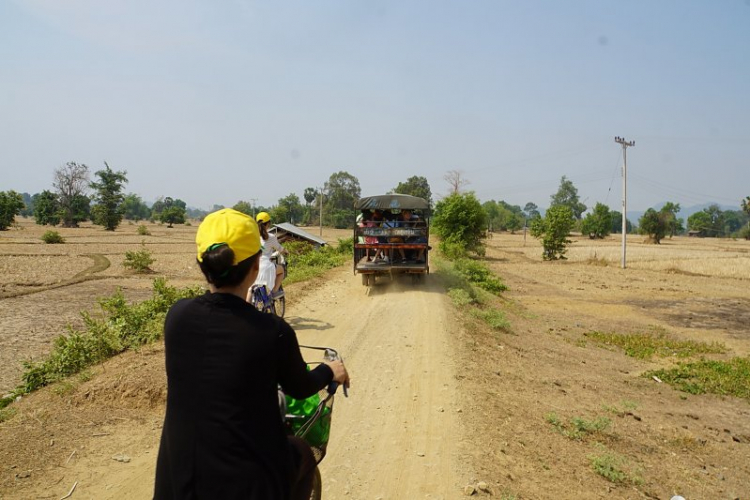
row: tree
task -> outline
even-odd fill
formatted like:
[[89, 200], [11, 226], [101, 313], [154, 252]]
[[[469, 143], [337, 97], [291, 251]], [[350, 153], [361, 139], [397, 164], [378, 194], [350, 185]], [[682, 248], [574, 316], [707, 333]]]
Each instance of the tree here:
[[462, 188], [470, 183], [468, 180], [463, 177], [463, 172], [459, 170], [452, 170], [447, 172], [444, 176], [444, 178], [449, 185], [449, 195], [454, 194], [459, 194]]
[[[612, 224], [611, 229], [611, 233], [620, 234], [622, 233], [622, 214], [618, 211], [610, 211]], [[630, 220], [626, 220], [626, 233], [630, 234], [633, 230], [632, 224]]]
[[744, 212], [750, 217], [750, 196], [747, 196], [746, 198], [741, 201], [741, 207]]
[[698, 231], [703, 236], [710, 236], [714, 237], [723, 236], [725, 233], [724, 222], [725, 224], [725, 215], [718, 205], [713, 204], [701, 211], [691, 215], [688, 219], [688, 225], [691, 230]]
[[561, 179], [560, 186], [557, 192], [551, 196], [551, 207], [558, 206], [566, 206], [570, 208], [573, 216], [580, 221], [583, 213], [587, 209], [586, 205], [579, 201], [578, 192], [573, 183], [564, 176]]
[[63, 227], [78, 227], [78, 224], [88, 218], [89, 202], [84, 203], [82, 197], [86, 197], [86, 193], [89, 186], [89, 168], [84, 164], [80, 164], [73, 162], [68, 162], [66, 165], [54, 171], [54, 177], [53, 186], [57, 191], [62, 223]]
[[21, 211], [20, 215], [24, 217], [28, 217], [33, 216], [34, 206], [34, 198], [29, 193], [23, 192], [25, 193], [21, 193], [22, 199], [24, 203], [25, 207]]
[[58, 202], [57, 195], [49, 190], [44, 190], [42, 193], [34, 195], [34, 215], [36, 224], [43, 225], [48, 225], [55, 226], [60, 223], [60, 208]]
[[658, 212], [652, 208], [649, 208], [639, 220], [639, 231], [640, 233], [648, 236], [654, 243], [659, 244], [662, 239], [666, 236], [672, 216], [672, 212], [663, 210]]
[[307, 187], [309, 188], [305, 188], [303, 196], [308, 206], [316, 199], [317, 193], [317, 189], [312, 187]]
[[539, 217], [531, 221], [531, 235], [536, 238], [541, 238], [543, 247], [543, 260], [550, 260], [567, 259], [564, 255], [567, 250], [567, 246], [572, 242], [567, 238], [575, 223], [572, 211], [570, 207], [566, 205], [557, 205], [551, 207], [547, 210], [544, 218]]
[[698, 231], [701, 236], [706, 236], [710, 235], [712, 223], [710, 215], [704, 211], [700, 211], [693, 214], [688, 217], [688, 226], [690, 230], [694, 231]]
[[581, 231], [583, 235], [588, 235], [590, 239], [602, 239], [610, 234], [612, 227], [612, 214], [610, 211], [609, 207], [601, 203], [596, 203], [593, 212], [586, 215], [581, 224]]
[[272, 219], [278, 222], [282, 222], [289, 221], [293, 223], [298, 223], [302, 220], [304, 209], [300, 202], [299, 198], [295, 193], [291, 193], [283, 198], [279, 199], [276, 208], [271, 212]]
[[97, 182], [91, 182], [90, 186], [95, 192], [93, 198], [96, 203], [92, 208], [92, 217], [94, 224], [104, 226], [105, 230], [110, 231], [114, 231], [123, 219], [123, 210], [122, 203], [125, 197], [122, 191], [127, 182], [126, 171], [113, 171], [106, 162], [104, 162], [105, 168], [94, 173], [100, 180]]
[[0, 231], [6, 230], [15, 223], [15, 216], [20, 214], [25, 206], [22, 195], [12, 190], [0, 192]]
[[141, 198], [140, 196], [131, 193], [124, 197], [121, 205], [123, 212], [123, 217], [128, 220], [139, 221], [144, 219], [148, 219], [151, 215], [151, 210]]
[[432, 204], [432, 196], [430, 187], [426, 177], [420, 176], [413, 176], [408, 178], [406, 182], [400, 182], [393, 190], [394, 193], [403, 194], [414, 196], [427, 200], [430, 205]]
[[661, 209], [659, 213], [663, 213], [666, 219], [667, 229], [667, 233], [670, 238], [684, 230], [683, 219], [679, 219], [676, 214], [680, 211], [680, 203], [667, 202]]
[[345, 171], [341, 171], [331, 175], [324, 188], [325, 198], [325, 208], [324, 212], [329, 223], [336, 228], [346, 228], [353, 227], [355, 220], [355, 212], [353, 207], [356, 200], [361, 197], [361, 191], [359, 180], [354, 176]]
[[528, 202], [524, 207], [523, 211], [528, 219], [533, 219], [541, 216], [538, 210], [538, 206], [532, 202]]
[[464, 194], [454, 193], [444, 198], [436, 204], [432, 225], [441, 239], [441, 249], [449, 256], [457, 256], [468, 251], [483, 254], [484, 250], [481, 239], [485, 233], [487, 221], [487, 214], [473, 192]]
[[253, 206], [249, 202], [240, 200], [232, 208], [237, 211], [241, 212], [250, 216], [255, 216]]
[[186, 210], [185, 207], [178, 205], [175, 200], [169, 197], [163, 198], [163, 207], [159, 214], [159, 219], [162, 223], [166, 223], [168, 228], [172, 228], [174, 224], [184, 224], [185, 220], [185, 214]]

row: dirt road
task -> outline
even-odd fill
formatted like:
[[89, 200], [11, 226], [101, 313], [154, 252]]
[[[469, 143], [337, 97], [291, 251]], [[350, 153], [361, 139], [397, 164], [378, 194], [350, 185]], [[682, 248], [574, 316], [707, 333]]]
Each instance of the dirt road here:
[[[321, 466], [325, 499], [346, 498], [457, 498], [466, 479], [459, 468], [457, 444], [461, 442], [455, 370], [450, 361], [452, 322], [446, 315], [447, 298], [432, 280], [420, 285], [382, 284], [368, 290], [347, 268], [333, 270], [326, 280], [291, 288], [287, 319], [296, 328], [301, 343], [335, 346], [343, 355], [353, 379], [350, 397], [337, 396], [328, 455]], [[163, 410], [161, 404], [135, 412], [120, 405], [124, 393], [135, 392], [141, 399], [145, 390], [159, 399], [163, 394], [163, 350], [159, 346], [137, 354], [131, 354], [111, 362], [120, 366], [107, 368], [92, 381], [82, 384], [66, 402], [71, 410], [68, 426], [83, 407], [108, 401], [98, 419], [89, 409], [79, 427], [85, 430], [80, 439], [67, 440], [65, 427], [53, 428], [51, 415], [43, 415], [39, 427], [32, 418], [14, 418], [15, 425], [49, 432], [51, 444], [33, 453], [44, 466], [18, 464], [15, 482], [0, 489], [0, 498], [61, 498], [77, 483], [73, 499], [147, 499], [152, 494], [154, 467]], [[121, 372], [133, 373], [128, 362], [142, 375], [132, 380]], [[120, 372], [117, 381], [104, 382], [108, 373]], [[120, 396], [102, 396], [115, 390]]]

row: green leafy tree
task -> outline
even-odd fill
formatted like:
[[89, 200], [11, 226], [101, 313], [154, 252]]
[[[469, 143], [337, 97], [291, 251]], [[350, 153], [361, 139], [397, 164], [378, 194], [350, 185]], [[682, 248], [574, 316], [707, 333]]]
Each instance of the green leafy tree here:
[[309, 206], [316, 198], [318, 193], [317, 189], [312, 187], [307, 187], [309, 188], [305, 188], [303, 196], [307, 205]]
[[555, 194], [551, 196], [551, 207], [558, 206], [566, 206], [570, 208], [573, 215], [576, 219], [580, 220], [587, 207], [579, 200], [578, 191], [570, 180], [563, 176], [558, 190]]
[[89, 187], [89, 170], [86, 165], [73, 162], [68, 162], [66, 165], [54, 171], [54, 178], [53, 185], [57, 192], [61, 218], [63, 227], [78, 227], [79, 223], [88, 219], [89, 215], [89, 201], [84, 202], [83, 198], [89, 199], [86, 195]]
[[750, 196], [747, 196], [746, 198], [741, 201], [741, 207], [742, 209], [749, 218], [750, 216]]
[[571, 208], [566, 205], [557, 205], [551, 207], [547, 210], [544, 218], [539, 217], [531, 221], [531, 236], [542, 240], [543, 250], [543, 260], [550, 260], [566, 259], [564, 255], [567, 250], [567, 246], [572, 242], [567, 238], [575, 224], [575, 220]]
[[590, 239], [601, 239], [606, 237], [610, 234], [612, 227], [612, 214], [610, 211], [609, 207], [601, 203], [596, 203], [593, 212], [586, 215], [581, 224], [581, 231], [583, 235], [588, 235]]
[[98, 182], [91, 182], [90, 186], [94, 191], [93, 199], [95, 203], [91, 210], [93, 223], [104, 227], [108, 231], [114, 231], [119, 225], [123, 218], [123, 209], [122, 204], [125, 197], [123, 192], [124, 185], [128, 182], [125, 171], [113, 171], [106, 162], [104, 162], [105, 168], [96, 172], [95, 175], [100, 178]]
[[670, 221], [672, 216], [671, 212], [667, 211], [660, 211], [658, 212], [652, 208], [649, 208], [639, 220], [639, 231], [640, 233], [648, 236], [654, 243], [659, 244], [662, 239], [667, 235]]
[[537, 218], [541, 216], [537, 205], [532, 202], [528, 202], [524, 207], [523, 211], [527, 219], [533, 219]]
[[432, 205], [432, 196], [430, 187], [426, 177], [420, 176], [412, 176], [405, 181], [407, 182], [400, 182], [393, 190], [394, 193], [403, 194], [414, 196], [427, 200]]
[[12, 190], [0, 192], [0, 230], [6, 230], [15, 223], [15, 216], [20, 214], [25, 207], [22, 195]]
[[487, 214], [473, 192], [463, 194], [455, 193], [442, 199], [436, 204], [431, 226], [441, 238], [441, 248], [446, 254], [455, 256], [463, 252], [469, 251], [481, 254], [485, 252], [481, 242], [487, 226]]
[[[612, 219], [611, 233], [618, 234], [622, 234], [622, 214], [618, 211], [611, 211], [611, 221]], [[632, 224], [630, 220], [626, 220], [626, 233], [628, 234], [632, 233], [633, 229]]]
[[40, 225], [48, 225], [55, 226], [61, 222], [60, 209], [56, 194], [48, 190], [44, 190], [43, 192], [34, 195], [34, 215], [36, 223]]
[[177, 204], [176, 201], [169, 197], [167, 197], [162, 200], [163, 207], [159, 214], [159, 219], [162, 223], [166, 223], [168, 228], [172, 228], [174, 224], [184, 224], [186, 219], [185, 220], [186, 211], [185, 207]]
[[301, 204], [298, 195], [291, 193], [285, 197], [278, 200], [278, 204], [271, 213], [272, 219], [278, 222], [284, 222], [288, 221], [294, 223], [300, 223], [302, 220], [304, 212], [304, 208]]
[[25, 207], [21, 211], [20, 215], [24, 217], [29, 217], [33, 216], [34, 204], [34, 197], [28, 193], [24, 192], [25, 193], [21, 193], [22, 199], [24, 203]]
[[148, 219], [151, 215], [151, 210], [141, 198], [140, 196], [131, 193], [124, 197], [121, 205], [123, 212], [123, 217], [128, 220], [138, 221]]
[[691, 230], [698, 231], [701, 236], [710, 236], [712, 237], [723, 236], [725, 231], [724, 225], [725, 221], [725, 214], [715, 203], [700, 212], [693, 213], [688, 219], [688, 225]]
[[361, 197], [361, 189], [359, 181], [356, 177], [349, 173], [344, 171], [340, 171], [331, 175], [324, 188], [324, 213], [326, 218], [331, 225], [337, 228], [348, 228], [353, 226], [355, 219], [354, 202]]
[[711, 232], [712, 228], [712, 221], [710, 215], [704, 211], [700, 211], [693, 214], [688, 217], [688, 225], [689, 229], [693, 231], [697, 231], [702, 236], [709, 236]]
[[679, 233], [684, 231], [683, 220], [678, 218], [677, 214], [680, 210], [680, 203], [667, 202], [661, 209], [660, 211], [666, 219], [667, 229], [666, 233], [670, 238]]
[[249, 202], [240, 200], [232, 208], [247, 215], [254, 216], [254, 212], [253, 207]]
[[499, 207], [493, 199], [482, 204], [482, 208], [484, 209], [487, 216], [488, 230], [493, 231], [500, 230], [500, 222], [499, 224], [500, 211]]

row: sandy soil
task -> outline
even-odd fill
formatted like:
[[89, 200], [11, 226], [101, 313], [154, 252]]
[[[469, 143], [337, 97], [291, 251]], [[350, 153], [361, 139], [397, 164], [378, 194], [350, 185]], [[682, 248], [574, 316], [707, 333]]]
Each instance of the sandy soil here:
[[[349, 398], [337, 397], [328, 455], [322, 464], [325, 498], [454, 498], [460, 494], [463, 480], [456, 450], [461, 437], [458, 421], [457, 384], [451, 359], [451, 321], [447, 316], [446, 298], [432, 281], [420, 286], [385, 284], [366, 290], [348, 269], [337, 269], [324, 282], [289, 287], [288, 318], [304, 344], [336, 346], [344, 356], [354, 380]], [[2, 450], [24, 441], [31, 446], [25, 460], [16, 454], [2, 457], [2, 464], [14, 464], [2, 471], [0, 498], [60, 498], [77, 482], [76, 497], [101, 499], [148, 498], [152, 491], [155, 458], [163, 408], [164, 385], [162, 349], [158, 346], [108, 362], [99, 369], [93, 380], [36, 394], [18, 404], [19, 414], [4, 425], [0, 437]], [[61, 408], [77, 426], [72, 430], [59, 420]], [[35, 414], [33, 408], [45, 408], [44, 415]], [[127, 455], [128, 463], [116, 460]]]
[[[500, 498], [669, 498], [676, 493], [690, 499], [750, 498], [750, 407], [748, 401], [730, 397], [685, 395], [642, 375], [645, 371], [675, 364], [675, 359], [638, 360], [591, 343], [585, 333], [657, 331], [681, 339], [723, 342], [729, 352], [708, 357], [719, 359], [750, 354], [747, 243], [675, 240], [661, 247], [632, 245], [633, 267], [619, 270], [616, 239], [601, 242], [575, 241], [569, 262], [541, 263], [539, 244], [520, 235], [502, 235], [488, 241], [487, 262], [510, 287], [499, 304], [512, 324], [510, 332], [493, 332], [449, 304], [438, 273], [422, 285], [394, 283], [366, 289], [347, 267], [331, 271], [325, 278], [289, 286], [288, 318], [304, 343], [339, 347], [354, 377], [350, 398], [337, 397], [329, 454], [322, 464], [325, 498], [383, 499], [462, 498], [466, 486], [486, 481], [493, 496]], [[76, 484], [72, 498], [149, 498], [165, 393], [162, 346], [157, 345], [118, 357], [68, 381], [35, 393], [10, 407], [13, 415], [0, 425], [0, 499], [61, 498]], [[50, 341], [79, 310], [93, 307], [93, 298], [124, 284], [128, 297], [148, 296], [151, 277], [131, 276], [111, 266], [99, 278], [0, 299], [0, 368], [16, 363], [22, 353], [44, 354]], [[160, 272], [180, 283], [195, 282], [191, 268], [193, 227], [153, 236], [163, 242]], [[564, 423], [573, 418], [611, 418], [611, 425], [604, 431], [576, 441], [555, 430], [546, 417], [553, 411]], [[606, 452], [618, 455], [637, 482], [611, 483], [592, 470], [591, 458]], [[91, 245], [106, 244], [112, 262], [129, 243], [78, 234], [91, 241], [79, 253], [91, 253]], [[706, 261], [718, 253], [723, 263], [695, 273], [695, 261]], [[47, 247], [27, 243], [26, 253], [47, 253]], [[15, 371], [4, 372], [6, 388], [15, 384]], [[59, 274], [63, 281], [80, 272], [80, 266]], [[0, 259], [8, 247], [5, 233], [0, 236]], [[345, 232], [326, 234], [327, 239], [349, 235]]]

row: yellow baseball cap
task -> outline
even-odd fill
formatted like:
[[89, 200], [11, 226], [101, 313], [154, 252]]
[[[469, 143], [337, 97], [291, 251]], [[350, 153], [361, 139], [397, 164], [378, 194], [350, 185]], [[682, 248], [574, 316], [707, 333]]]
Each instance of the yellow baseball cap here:
[[234, 253], [234, 265], [254, 255], [260, 250], [261, 246], [259, 231], [257, 224], [252, 217], [233, 209], [225, 208], [207, 215], [199, 227], [196, 235], [197, 253], [197, 260], [202, 263], [202, 255], [214, 245], [221, 244], [227, 244]]

